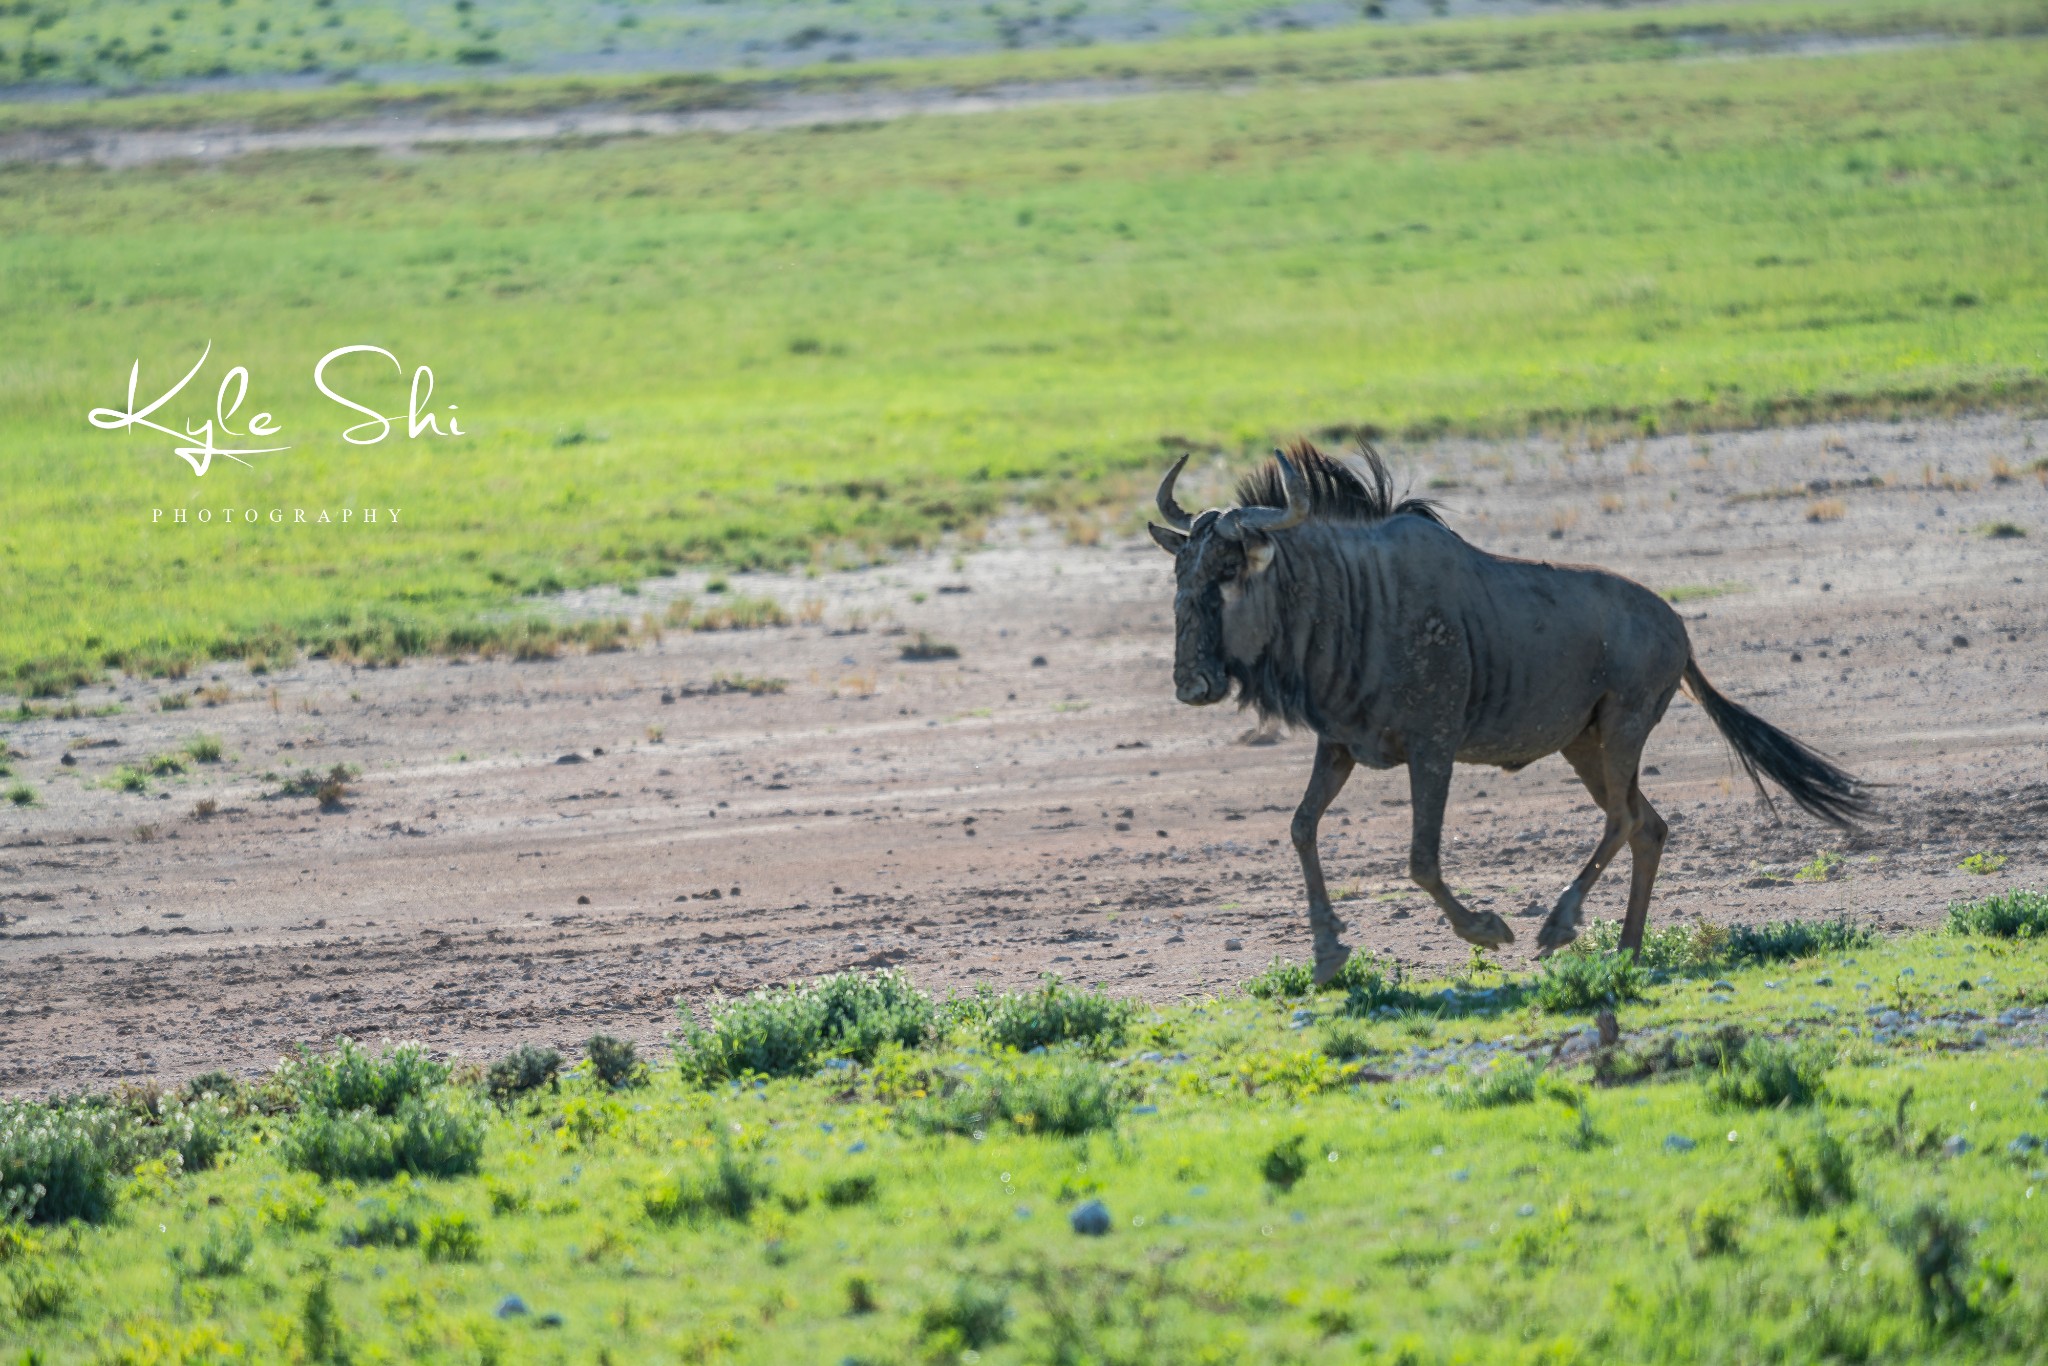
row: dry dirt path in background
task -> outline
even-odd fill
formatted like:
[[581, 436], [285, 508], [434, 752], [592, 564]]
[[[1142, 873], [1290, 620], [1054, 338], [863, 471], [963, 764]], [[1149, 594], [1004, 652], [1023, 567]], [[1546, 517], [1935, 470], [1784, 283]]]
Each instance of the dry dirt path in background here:
[[[127, 704], [120, 716], [10, 724], [4, 739], [45, 805], [0, 814], [0, 1088], [23, 1091], [266, 1067], [295, 1042], [405, 1035], [484, 1058], [524, 1041], [571, 1045], [599, 1029], [656, 1042], [675, 1019], [672, 1003], [843, 969], [900, 966], [930, 989], [1021, 986], [1050, 971], [1158, 1001], [1227, 989], [1276, 954], [1306, 957], [1308, 929], [1287, 823], [1306, 778], [1311, 742], [1240, 743], [1251, 722], [1232, 708], [1186, 709], [1172, 701], [1169, 560], [1141, 536], [1082, 547], [1018, 524], [978, 551], [817, 578], [736, 577], [734, 591], [824, 601], [823, 623], [740, 633], [676, 634], [630, 651], [533, 664], [420, 662], [385, 671], [310, 662], [268, 679], [221, 667], [225, 704], [163, 713], [155, 698], [211, 681], [123, 683], [81, 697]], [[1693, 590], [1681, 605], [1705, 671], [1722, 689], [1886, 787], [1889, 822], [1847, 841], [1793, 813], [1780, 825], [1760, 811], [1696, 707], [1680, 699], [1649, 744], [1645, 788], [1673, 822], [1654, 922], [1844, 915], [1889, 928], [1934, 924], [1949, 899], [2041, 881], [2048, 827], [2047, 489], [2031, 474], [1994, 483], [1992, 461], [2023, 465], [2048, 444], [2048, 423], [1990, 418], [1657, 440], [1566, 460], [1554, 443], [1450, 444], [1390, 452], [1400, 475], [1434, 487], [1455, 529], [1488, 549], [1608, 565], [1664, 590]], [[1535, 919], [1586, 857], [1601, 820], [1557, 757], [1515, 774], [1459, 769], [1444, 859], [1455, 886], [1518, 927], [1510, 963], [1528, 961]], [[1460, 964], [1467, 952], [1403, 875], [1408, 818], [1403, 774], [1360, 772], [1324, 821], [1326, 862], [1359, 946], [1421, 967]], [[129, 795], [96, 781], [203, 731], [221, 736], [231, 760]], [[264, 773], [359, 765], [343, 811], [280, 795]], [[688, 576], [570, 604], [590, 611], [650, 611], [703, 582]], [[1775, 880], [1828, 846], [1847, 854], [1844, 877], [1812, 884]], [[720, 674], [788, 679], [780, 696], [706, 691]], [[917, 630], [960, 647], [958, 660], [902, 661]], [[1615, 868], [1590, 898], [1592, 916], [1617, 916], [1628, 878]], [[1956, 864], [1979, 849], [2007, 856], [2001, 873], [1971, 877]], [[1221, 498], [1221, 473], [1201, 470], [1193, 492]], [[2028, 535], [1995, 540], [1980, 529], [2003, 520]], [[1809, 504], [1830, 499], [1840, 518], [1809, 522]]]

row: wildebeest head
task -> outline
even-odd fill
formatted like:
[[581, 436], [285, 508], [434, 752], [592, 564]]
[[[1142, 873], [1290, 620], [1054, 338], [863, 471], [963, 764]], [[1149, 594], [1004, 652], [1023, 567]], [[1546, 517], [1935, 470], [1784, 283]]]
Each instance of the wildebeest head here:
[[1286, 507], [1243, 506], [1226, 511], [1210, 509], [1192, 517], [1177, 504], [1172, 491], [1188, 457], [1184, 454], [1164, 476], [1155, 500], [1166, 525], [1151, 524], [1149, 529], [1156, 542], [1175, 557], [1177, 582], [1175, 683], [1178, 700], [1194, 706], [1222, 701], [1231, 687], [1224, 654], [1224, 608], [1240, 596], [1253, 579], [1269, 570], [1275, 553], [1272, 535], [1299, 525], [1308, 516], [1310, 498], [1299, 471], [1283, 452], [1274, 452], [1286, 495]]

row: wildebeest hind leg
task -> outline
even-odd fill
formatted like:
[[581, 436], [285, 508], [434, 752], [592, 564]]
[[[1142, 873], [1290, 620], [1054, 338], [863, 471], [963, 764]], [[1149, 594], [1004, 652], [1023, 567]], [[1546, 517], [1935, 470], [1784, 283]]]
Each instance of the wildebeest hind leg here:
[[1638, 825], [1629, 839], [1632, 865], [1631, 889], [1619, 945], [1620, 950], [1632, 952], [1639, 951], [1646, 925], [1647, 911], [1668, 830], [1666, 822], [1641, 792], [1639, 785], [1631, 783], [1630, 795]]
[[1469, 910], [1458, 901], [1441, 877], [1439, 862], [1442, 821], [1452, 775], [1451, 757], [1419, 755], [1411, 751], [1409, 766], [1411, 786], [1412, 829], [1410, 861], [1410, 878], [1425, 890], [1444, 913], [1458, 937], [1483, 948], [1498, 948], [1514, 941], [1513, 931], [1495, 912]]
[[1319, 740], [1310, 782], [1292, 822], [1291, 835], [1302, 865], [1308, 895], [1315, 956], [1314, 981], [1321, 986], [1334, 978], [1346, 962], [1351, 949], [1337, 940], [1345, 925], [1336, 917], [1328, 895], [1317, 848], [1319, 820], [1350, 777], [1355, 761], [1348, 748]]
[[1538, 933], [1538, 958], [1543, 958], [1576, 940], [1584, 899], [1619, 850], [1634, 835], [1638, 817], [1631, 798], [1642, 740], [1625, 735], [1609, 737], [1597, 717], [1594, 724], [1561, 751], [1607, 818], [1602, 834], [1589, 860], [1563, 894]]

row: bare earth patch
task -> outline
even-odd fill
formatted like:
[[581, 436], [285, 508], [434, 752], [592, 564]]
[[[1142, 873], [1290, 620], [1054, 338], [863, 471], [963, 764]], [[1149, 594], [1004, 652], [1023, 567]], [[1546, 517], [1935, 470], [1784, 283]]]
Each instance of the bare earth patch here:
[[[1024, 985], [1046, 971], [1158, 1000], [1219, 991], [1278, 954], [1307, 957], [1305, 905], [1286, 829], [1313, 748], [1305, 736], [1243, 745], [1250, 717], [1173, 702], [1170, 564], [1141, 536], [1081, 548], [1018, 525], [955, 567], [947, 556], [820, 578], [736, 577], [734, 592], [825, 604], [822, 622], [742, 632], [669, 633], [657, 646], [536, 663], [419, 663], [377, 672], [312, 661], [268, 678], [219, 668], [227, 702], [161, 712], [155, 699], [214, 682], [126, 682], [80, 701], [127, 703], [122, 715], [9, 725], [12, 768], [41, 798], [0, 824], [0, 1088], [27, 1092], [267, 1065], [295, 1042], [398, 1035], [489, 1058], [521, 1042], [572, 1043], [602, 1029], [653, 1043], [674, 1020], [672, 1003], [850, 967], [902, 966], [927, 988]], [[1610, 566], [1677, 597], [1705, 672], [1726, 692], [1880, 784], [1888, 821], [1846, 841], [1792, 811], [1780, 824], [1759, 808], [1699, 711], [1681, 698], [1650, 743], [1645, 788], [1674, 824], [1652, 922], [1846, 915], [1887, 929], [1931, 924], [1950, 900], [2041, 881], [2048, 822], [2048, 691], [2041, 683], [2048, 489], [2030, 472], [2048, 423], [1993, 417], [1633, 442], [1567, 458], [1554, 441], [1390, 450], [1395, 470], [1444, 501], [1452, 527], [1488, 549]], [[1511, 964], [1533, 952], [1532, 901], [1547, 908], [1593, 845], [1600, 817], [1554, 756], [1516, 775], [1460, 768], [1443, 857], [1454, 887], [1518, 928]], [[1325, 864], [1356, 943], [1409, 963], [1450, 966], [1467, 953], [1405, 876], [1405, 774], [1359, 774], [1324, 821]], [[206, 732], [226, 756], [121, 792], [103, 781]], [[641, 613], [702, 583], [663, 580], [636, 598], [596, 594], [574, 608]], [[337, 801], [281, 793], [296, 773], [354, 769]], [[1589, 899], [1590, 916], [1617, 916], [1628, 881], [1619, 863]], [[958, 647], [959, 658], [904, 659], [917, 634]], [[713, 686], [718, 679], [787, 680], [782, 691]], [[1841, 517], [1809, 522], [1809, 501], [1840, 499]], [[1958, 867], [1980, 851], [2006, 860], [1982, 876]]]

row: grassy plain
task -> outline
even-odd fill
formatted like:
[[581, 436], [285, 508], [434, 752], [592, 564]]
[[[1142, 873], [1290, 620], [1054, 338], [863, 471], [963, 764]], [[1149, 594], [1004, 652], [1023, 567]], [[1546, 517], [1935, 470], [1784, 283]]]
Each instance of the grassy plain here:
[[[1304, 82], [1258, 67], [1244, 89], [1172, 91], [1108, 104], [843, 128], [516, 149], [451, 149], [404, 161], [333, 152], [126, 171], [15, 165], [0, 173], [0, 406], [9, 416], [0, 553], [9, 607], [0, 665], [27, 692], [59, 690], [109, 665], [174, 670], [198, 658], [312, 648], [371, 655], [487, 644], [557, 587], [635, 579], [685, 563], [845, 562], [973, 529], [1007, 500], [1078, 503], [1155, 464], [1165, 434], [1237, 452], [1306, 428], [1515, 431], [1533, 422], [1709, 424], [2026, 399], [2040, 390], [2048, 233], [2043, 46], [2013, 37], [1820, 57], [1594, 63], [1442, 79]], [[229, 364], [251, 369], [250, 409], [275, 412], [292, 450], [195, 478], [164, 437], [93, 430], [85, 411], [120, 401], [137, 357], [147, 398], [183, 374], [211, 341], [210, 365], [163, 415], [197, 423]], [[312, 364], [332, 347], [374, 341], [436, 374], [434, 406], [456, 403], [468, 437], [344, 445], [350, 415], [312, 389]], [[400, 507], [398, 526], [221, 524], [226, 509]], [[391, 413], [406, 407], [402, 373], [345, 360], [344, 390]]]
[[[1444, 59], [1461, 66], [1498, 44], [1540, 62], [1562, 34], [1594, 35], [1603, 44], [1652, 45], [1657, 56], [1792, 31], [1824, 30], [1844, 35], [2039, 33], [2044, 19], [2038, 0], [1816, 0], [1768, 6], [1711, 4], [1635, 16], [1576, 14], [1559, 25], [1521, 14], [1508, 25], [1367, 23], [1367, 6], [1295, 16], [1263, 0], [1087, 0], [964, 7], [947, 0], [784, 0], [748, 5], [545, 3], [539, 0], [458, 1], [444, 7], [373, 0], [345, 5], [249, 0], [218, 6], [186, 0], [71, 0], [67, 3], [16, 3], [0, 9], [0, 88], [136, 92], [183, 81], [279, 83], [301, 96], [316, 82], [377, 83], [401, 76], [449, 83], [454, 72], [728, 71], [740, 73], [741, 86], [760, 80], [865, 81], [887, 72], [916, 75], [923, 67], [907, 54], [978, 54], [981, 70], [1019, 76], [1164, 70], [1207, 59], [1193, 54], [1210, 39], [1251, 36], [1241, 56], [1264, 57], [1267, 39], [1296, 30], [1292, 50], [1318, 68], [1370, 53], [1392, 53], [1405, 70], [1437, 70]], [[598, 85], [635, 86], [641, 76], [598, 78]], [[1380, 6], [1413, 19], [1418, 6]]]
[[[1290, 995], [1292, 973], [1268, 973], [1246, 994], [1071, 1027], [1094, 1037], [1016, 1053], [1052, 1016], [1042, 1000], [953, 1004], [926, 1043], [868, 1049], [869, 1063], [787, 1053], [789, 1036], [751, 1035], [752, 1058], [785, 1057], [773, 1076], [694, 1072], [655, 1057], [640, 1084], [611, 1089], [585, 1064], [490, 1105], [472, 1080], [426, 1085], [439, 1114], [473, 1115], [482, 1146], [424, 1146], [467, 1174], [316, 1179], [331, 1153], [304, 1139], [338, 1099], [330, 1073], [232, 1090], [228, 1123], [201, 1147], [211, 1169], [147, 1160], [95, 1223], [0, 1226], [0, 1336], [37, 1361], [415, 1360], [1009, 1362], [2035, 1360], [2048, 1318], [2042, 1203], [2048, 953], [2041, 938], [1944, 934], [1816, 947], [1810, 926], [1748, 941], [1749, 959], [1679, 929], [1652, 939], [1653, 971], [1616, 1007], [1622, 1045], [1593, 1047], [1593, 998], [1481, 968], [1450, 982], [1394, 984], [1359, 973], [1352, 994]], [[134, 1092], [76, 1117], [158, 1105], [159, 1143], [193, 1145], [176, 1106]], [[1614, 959], [1566, 957], [1558, 976], [1613, 982]], [[2018, 893], [2000, 903], [2038, 925], [2048, 901]], [[1091, 1236], [1070, 1223], [1089, 1200], [1106, 1216]], [[340, 1083], [374, 1105], [373, 1079], [357, 1068]], [[27, 1150], [0, 1131], [0, 1157]]]
[[[2037, 0], [1710, 0], [1688, 5], [1660, 5], [1648, 16], [1629, 4], [1556, 16], [1518, 15], [1509, 20], [1406, 24], [1355, 23], [1316, 30], [1229, 34], [1228, 16], [1210, 16], [1225, 32], [1131, 43], [1031, 46], [955, 54], [941, 61], [913, 58], [832, 61], [762, 70], [730, 66], [617, 74], [492, 72], [457, 79], [402, 65], [381, 76], [278, 88], [209, 87], [203, 91], [118, 82], [89, 98], [19, 99], [0, 104], [0, 131], [68, 131], [98, 128], [176, 128], [241, 124], [267, 130], [366, 117], [408, 114], [455, 120], [603, 106], [646, 112], [746, 107], [778, 94], [943, 88], [965, 91], [1060, 82], [1221, 86], [1259, 80], [1330, 82], [1779, 51], [1794, 46], [2040, 36], [2048, 30], [2048, 6]], [[234, 52], [196, 45], [175, 71], [202, 71]], [[40, 81], [91, 81], [89, 70], [49, 68]], [[129, 20], [146, 25], [149, 0], [141, 0]], [[88, 42], [75, 65], [90, 66]]]

